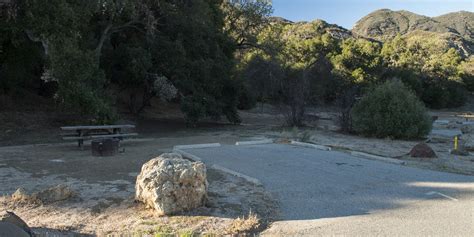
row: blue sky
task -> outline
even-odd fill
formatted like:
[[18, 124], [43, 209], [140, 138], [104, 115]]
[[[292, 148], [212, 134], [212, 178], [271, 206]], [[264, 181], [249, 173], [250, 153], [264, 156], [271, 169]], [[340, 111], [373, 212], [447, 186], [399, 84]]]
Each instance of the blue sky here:
[[385, 8], [396, 10], [407, 10], [419, 14], [429, 16], [436, 16], [455, 11], [464, 10], [474, 12], [474, 0], [273, 0], [274, 16], [279, 16], [294, 21], [310, 21], [316, 19], [322, 19], [330, 23], [334, 23], [342, 26], [350, 30], [357, 20], [371, 12], [378, 9]]

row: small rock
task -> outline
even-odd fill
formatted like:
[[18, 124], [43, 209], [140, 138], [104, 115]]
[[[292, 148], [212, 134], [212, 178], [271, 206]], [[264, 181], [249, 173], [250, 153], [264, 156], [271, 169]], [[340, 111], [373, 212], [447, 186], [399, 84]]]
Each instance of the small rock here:
[[180, 154], [171, 153], [167, 153], [151, 160], [143, 165], [140, 173], [137, 178], [136, 185], [136, 200], [144, 203], [147, 207], [154, 208], [159, 215], [168, 215], [178, 213], [178, 212], [191, 210], [204, 205], [207, 199], [207, 193], [208, 183], [206, 177], [206, 166], [201, 162], [192, 162], [182, 158]]
[[1, 212], [0, 213], [0, 236], [31, 236], [32, 234], [31, 230], [27, 224], [19, 217], [14, 213], [12, 212], [7, 211], [3, 211]]
[[12, 200], [16, 202], [21, 202], [38, 203], [47, 204], [56, 202], [66, 200], [75, 196], [76, 194], [66, 185], [61, 184], [35, 193], [29, 194], [25, 189], [21, 188], [15, 191], [12, 195]]
[[33, 194], [34, 197], [39, 200], [44, 204], [48, 203], [52, 203], [60, 201], [66, 200], [75, 196], [75, 192], [72, 191], [68, 186], [61, 184], [44, 190], [43, 190]]
[[21, 188], [19, 188], [13, 193], [11, 197], [14, 202], [35, 202], [38, 200], [32, 198], [31, 195], [28, 194], [25, 189]]
[[434, 152], [432, 148], [425, 143], [420, 143], [415, 146], [412, 149], [409, 154], [410, 154], [411, 157], [424, 158], [435, 158], [437, 157], [435, 152]]

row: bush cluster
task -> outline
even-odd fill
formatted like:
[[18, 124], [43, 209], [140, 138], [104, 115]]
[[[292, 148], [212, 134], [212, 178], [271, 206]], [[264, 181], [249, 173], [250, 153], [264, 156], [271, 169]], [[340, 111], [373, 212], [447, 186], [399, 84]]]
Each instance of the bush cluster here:
[[399, 80], [390, 80], [379, 86], [367, 94], [359, 101], [355, 105], [352, 110], [353, 126], [355, 132], [368, 136], [373, 136], [381, 138], [385, 137], [389, 137], [397, 139], [407, 139], [420, 138], [426, 136], [431, 130], [432, 122], [422, 102], [416, 97], [414, 93], [410, 90]]

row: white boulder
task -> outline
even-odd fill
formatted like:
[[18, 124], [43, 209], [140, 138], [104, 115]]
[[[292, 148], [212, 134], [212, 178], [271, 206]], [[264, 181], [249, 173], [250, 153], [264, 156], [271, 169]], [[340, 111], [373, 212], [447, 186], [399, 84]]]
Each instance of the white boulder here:
[[181, 154], [171, 153], [166, 153], [149, 161], [142, 166], [141, 173], [138, 175], [136, 183], [136, 192], [135, 199], [145, 204], [147, 207], [155, 209], [159, 215], [168, 215], [190, 210], [204, 205], [206, 201], [208, 184], [206, 177], [206, 166], [201, 162], [192, 162], [182, 158]]

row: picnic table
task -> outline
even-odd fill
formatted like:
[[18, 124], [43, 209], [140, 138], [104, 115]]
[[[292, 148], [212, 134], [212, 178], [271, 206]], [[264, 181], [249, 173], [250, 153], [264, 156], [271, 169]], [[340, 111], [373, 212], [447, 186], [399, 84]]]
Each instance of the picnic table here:
[[96, 126], [66, 126], [59, 128], [63, 131], [68, 131], [72, 133], [63, 134], [63, 140], [78, 140], [78, 146], [82, 148], [84, 140], [90, 140], [104, 138], [116, 138], [122, 140], [127, 137], [133, 136], [137, 136], [137, 133], [123, 133], [123, 129], [131, 129], [135, 128], [135, 125], [100, 125]]
[[460, 115], [455, 115], [456, 117], [460, 117], [465, 119], [465, 121], [470, 121], [468, 120], [474, 119], [474, 115], [470, 114], [462, 114]]

